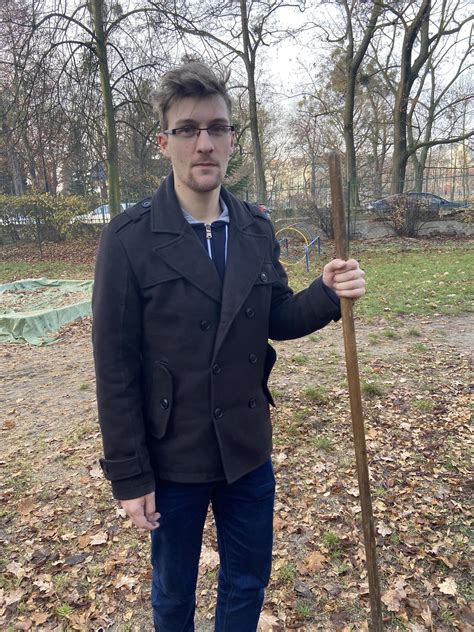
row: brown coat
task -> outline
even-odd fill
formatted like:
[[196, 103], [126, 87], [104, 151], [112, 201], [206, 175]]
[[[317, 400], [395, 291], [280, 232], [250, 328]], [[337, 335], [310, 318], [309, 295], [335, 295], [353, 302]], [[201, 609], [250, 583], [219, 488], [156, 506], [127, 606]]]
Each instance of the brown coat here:
[[279, 261], [279, 249], [270, 220], [223, 189], [222, 196], [230, 212], [228, 258], [223, 286], [214, 265], [181, 212], [174, 190], [173, 179], [170, 175], [152, 197], [118, 216], [104, 229], [98, 253], [93, 298], [93, 339], [97, 381], [97, 395], [105, 458], [100, 462], [118, 500], [138, 497], [154, 490], [154, 476], [181, 482], [201, 482], [223, 476], [231, 483], [269, 459], [272, 445], [267, 380], [277, 356], [267, 339], [289, 339], [305, 335], [340, 317], [339, 304], [318, 278], [305, 290], [295, 295], [287, 285], [287, 277]]

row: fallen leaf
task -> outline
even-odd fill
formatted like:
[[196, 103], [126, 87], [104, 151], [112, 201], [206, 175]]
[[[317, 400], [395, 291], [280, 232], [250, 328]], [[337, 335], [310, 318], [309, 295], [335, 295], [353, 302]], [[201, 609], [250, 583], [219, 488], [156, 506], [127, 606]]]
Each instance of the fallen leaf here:
[[306, 561], [306, 566], [309, 571], [318, 571], [322, 569], [324, 564], [328, 559], [317, 550], [309, 555]]
[[6, 566], [5, 570], [9, 573], [20, 579], [25, 576], [25, 569], [17, 562], [14, 561], [12, 562]]
[[114, 586], [117, 588], [126, 587], [130, 590], [136, 585], [137, 581], [136, 579], [128, 576], [122, 575], [114, 582]]
[[96, 466], [89, 470], [89, 476], [94, 479], [97, 479], [104, 478], [102, 469], [98, 466]]
[[27, 515], [31, 514], [34, 508], [34, 502], [29, 498], [25, 498], [18, 502], [17, 507], [19, 513], [23, 515]]
[[201, 564], [209, 570], [212, 570], [218, 567], [219, 563], [219, 554], [215, 551], [209, 547], [203, 546], [200, 560]]
[[20, 601], [25, 594], [26, 594], [24, 590], [20, 589], [16, 589], [4, 595], [4, 605], [7, 606], [11, 605]]
[[377, 526], [377, 532], [384, 537], [388, 535], [392, 534], [392, 529], [391, 529], [386, 525], [383, 523], [379, 523]]
[[257, 632], [272, 632], [274, 627], [279, 625], [278, 619], [270, 612], [264, 610], [261, 612], [259, 621], [257, 629]]
[[46, 622], [49, 617], [48, 613], [43, 613], [37, 612], [31, 615], [34, 622], [36, 625], [40, 625]]
[[452, 595], [454, 595], [453, 596], [457, 594], [457, 586], [455, 581], [453, 578], [449, 578], [437, 585], [439, 589], [443, 594]]
[[407, 595], [404, 589], [406, 583], [402, 580], [399, 580], [395, 585], [395, 587], [386, 591], [382, 597], [382, 601], [387, 607], [389, 611], [394, 612], [398, 612], [400, 609], [402, 600], [406, 598]]
[[108, 539], [108, 534], [105, 532], [99, 532], [93, 536], [90, 541], [90, 545], [92, 546], [96, 546], [101, 545], [106, 543]]

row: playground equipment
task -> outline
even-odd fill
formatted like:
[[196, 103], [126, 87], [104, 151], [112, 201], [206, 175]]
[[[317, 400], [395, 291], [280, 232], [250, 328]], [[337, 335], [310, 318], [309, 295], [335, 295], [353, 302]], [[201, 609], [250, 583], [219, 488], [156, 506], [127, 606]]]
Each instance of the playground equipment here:
[[300, 223], [295, 223], [284, 226], [276, 231], [276, 236], [281, 248], [280, 258], [287, 265], [296, 264], [304, 259], [307, 273], [309, 270], [309, 255], [317, 248], [318, 257], [320, 254], [321, 248], [319, 235], [315, 235], [312, 229], [308, 224]]

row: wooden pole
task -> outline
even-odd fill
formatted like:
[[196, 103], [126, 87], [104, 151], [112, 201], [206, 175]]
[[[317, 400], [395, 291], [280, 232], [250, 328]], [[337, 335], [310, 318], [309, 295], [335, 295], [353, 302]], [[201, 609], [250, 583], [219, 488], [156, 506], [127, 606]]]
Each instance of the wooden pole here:
[[[372, 630], [378, 632], [383, 630], [380, 589], [377, 566], [373, 516], [371, 499], [361, 395], [354, 322], [353, 311], [353, 299], [341, 298], [341, 308], [346, 362], [357, 470], [366, 556], [366, 562], [368, 575]], [[332, 216], [334, 231], [337, 257], [346, 260], [348, 256], [347, 235], [344, 214], [344, 205], [340, 157], [336, 151], [329, 153], [328, 159], [330, 172], [330, 181], [332, 204]]]

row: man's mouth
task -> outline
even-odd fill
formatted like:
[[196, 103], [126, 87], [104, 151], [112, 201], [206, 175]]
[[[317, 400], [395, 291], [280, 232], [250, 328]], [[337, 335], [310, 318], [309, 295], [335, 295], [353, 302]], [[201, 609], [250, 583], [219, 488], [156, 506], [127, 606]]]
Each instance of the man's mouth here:
[[205, 167], [215, 167], [219, 166], [215, 163], [211, 162], [199, 162], [201, 163], [196, 163], [192, 166]]

